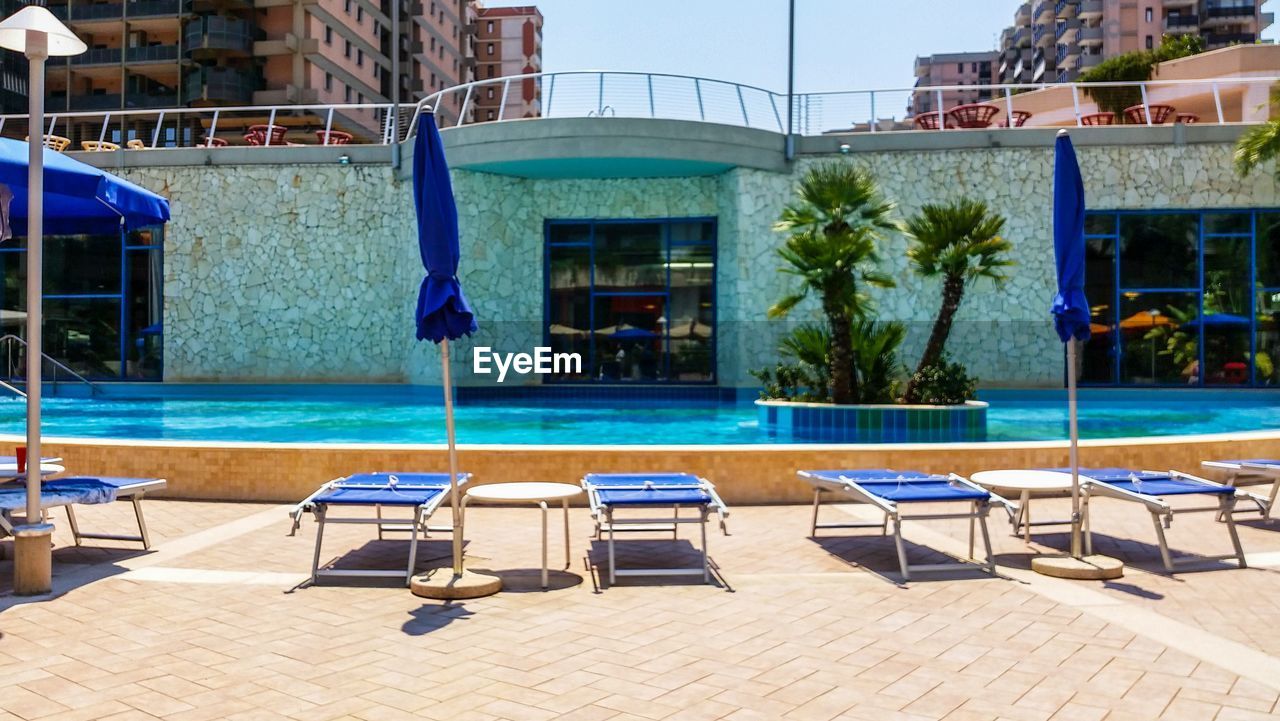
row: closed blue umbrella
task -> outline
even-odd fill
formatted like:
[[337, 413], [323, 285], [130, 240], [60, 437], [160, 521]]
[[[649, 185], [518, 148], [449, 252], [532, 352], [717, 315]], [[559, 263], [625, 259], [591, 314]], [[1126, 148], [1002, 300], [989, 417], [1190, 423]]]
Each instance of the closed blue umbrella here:
[[1090, 308], [1084, 293], [1085, 273], [1085, 242], [1084, 237], [1085, 195], [1079, 167], [1073, 145], [1066, 130], [1058, 132], [1055, 146], [1053, 220], [1055, 259], [1057, 275], [1057, 289], [1052, 308], [1056, 331], [1067, 348], [1067, 363], [1069, 418], [1069, 455], [1072, 480], [1072, 524], [1071, 555], [1077, 559], [1081, 557], [1077, 401], [1077, 344], [1090, 338]]
[[1179, 329], [1194, 330], [1201, 328], [1228, 328], [1235, 327], [1244, 328], [1250, 325], [1249, 318], [1233, 314], [1221, 313], [1217, 314], [1211, 314], [1196, 318], [1180, 325]]
[[420, 121], [413, 155], [413, 187], [421, 258], [427, 274], [421, 285], [415, 316], [418, 339], [440, 343], [441, 351], [453, 523], [453, 571], [455, 578], [462, 576], [462, 528], [457, 481], [458, 475], [448, 342], [477, 331], [474, 314], [464, 295], [457, 276], [460, 255], [457, 212], [442, 142], [433, 114], [425, 112]]

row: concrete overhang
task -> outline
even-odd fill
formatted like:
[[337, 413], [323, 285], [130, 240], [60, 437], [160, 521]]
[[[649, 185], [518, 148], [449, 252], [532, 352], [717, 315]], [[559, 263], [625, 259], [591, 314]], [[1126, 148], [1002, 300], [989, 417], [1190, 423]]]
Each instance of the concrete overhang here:
[[528, 178], [608, 178], [671, 177], [719, 174], [736, 167], [786, 172], [782, 135], [767, 131], [695, 121], [623, 118], [559, 118], [519, 120], [480, 124], [445, 129], [442, 134], [451, 167]]

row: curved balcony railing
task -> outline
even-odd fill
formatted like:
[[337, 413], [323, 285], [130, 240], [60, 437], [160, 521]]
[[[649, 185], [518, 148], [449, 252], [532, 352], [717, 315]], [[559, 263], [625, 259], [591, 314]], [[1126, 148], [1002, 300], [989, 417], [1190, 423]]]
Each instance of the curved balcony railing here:
[[183, 50], [187, 55], [198, 54], [207, 51], [219, 52], [228, 51], [248, 54], [252, 52], [256, 34], [254, 26], [245, 20], [215, 16], [208, 16], [191, 20], [185, 27], [183, 33]]
[[[965, 121], [977, 117], [989, 132], [1001, 132], [1011, 118], [1016, 127], [1036, 128], [1173, 123], [1222, 124], [1257, 123], [1271, 118], [1267, 98], [1280, 77], [1243, 77], [1208, 80], [1158, 80], [1136, 83], [966, 85], [796, 94], [788, 122], [788, 96], [755, 86], [666, 74], [586, 71], [521, 75], [477, 81], [439, 91], [414, 104], [367, 103], [363, 104], [202, 107], [48, 113], [46, 133], [72, 137], [74, 148], [83, 140], [118, 137], [141, 138], [147, 147], [176, 147], [206, 144], [210, 135], [231, 145], [243, 144], [244, 128], [254, 123], [287, 125], [289, 144], [317, 144], [317, 130], [335, 130], [352, 136], [352, 144], [388, 144], [415, 135], [418, 111], [431, 107], [442, 127], [505, 122], [527, 118], [579, 118], [602, 122], [631, 118], [695, 121], [803, 136], [956, 129], [950, 112], [956, 105], [985, 104], [995, 108], [956, 116]], [[193, 88], [213, 87], [220, 78], [187, 76], [182, 102], [245, 103], [260, 86], [241, 76], [223, 78], [234, 92], [196, 99]], [[26, 115], [0, 115], [0, 134], [18, 138], [26, 134]], [[1081, 54], [1082, 65], [1095, 56]]]

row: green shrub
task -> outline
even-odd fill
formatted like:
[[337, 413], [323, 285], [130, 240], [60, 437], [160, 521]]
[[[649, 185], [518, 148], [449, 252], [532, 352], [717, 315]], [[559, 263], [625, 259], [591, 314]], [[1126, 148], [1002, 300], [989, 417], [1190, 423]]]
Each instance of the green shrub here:
[[937, 405], [956, 405], [975, 398], [978, 379], [969, 376], [964, 366], [959, 363], [952, 362], [945, 355], [938, 363], [919, 369], [912, 377], [911, 382], [918, 392], [918, 402], [922, 404]]

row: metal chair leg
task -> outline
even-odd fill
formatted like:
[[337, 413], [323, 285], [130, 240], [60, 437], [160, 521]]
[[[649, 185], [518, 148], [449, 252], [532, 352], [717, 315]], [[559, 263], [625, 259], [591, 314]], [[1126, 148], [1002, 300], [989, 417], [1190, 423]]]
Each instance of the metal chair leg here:
[[1234, 520], [1234, 508], [1236, 501], [1235, 496], [1228, 496], [1224, 495], [1221, 501], [1223, 508], [1222, 512], [1225, 517], [1225, 522], [1227, 526], [1230, 539], [1240, 568], [1247, 568], [1247, 563]]
[[706, 527], [707, 519], [707, 512], [704, 506], [700, 525], [701, 535], [701, 546], [704, 577], [704, 583], [711, 583], [708, 552]]
[[323, 534], [325, 525], [325, 510], [324, 506], [317, 506], [315, 510], [315, 514], [317, 522], [317, 529], [312, 568], [311, 581], [314, 585], [318, 579], [318, 573]]
[[[149, 534], [141, 507], [142, 495], [134, 495], [131, 499], [144, 549], [149, 551], [150, 545]], [[77, 537], [77, 545], [80, 543]]]
[[67, 504], [65, 507], [67, 514], [69, 525], [72, 531], [75, 544], [77, 546], [81, 546], [81, 536], [74, 510], [74, 504]]
[[909, 568], [901, 530], [901, 519], [895, 515], [892, 520], [893, 524], [893, 532], [895, 544], [900, 563], [900, 567], [904, 581], [909, 581]]
[[1150, 513], [1155, 528], [1162, 560], [1165, 568], [1170, 573], [1174, 573], [1174, 567], [1161, 520], [1159, 514], [1155, 512]]
[[985, 566], [987, 571], [994, 576], [996, 573], [996, 566], [987, 523], [987, 509], [984, 509], [982, 515], [977, 519], [980, 526], [982, 536], [986, 553], [986, 562]]
[[814, 492], [814, 499], [812, 511], [811, 528], [811, 537], [816, 537], [817, 535], [819, 510], [820, 502], [821, 490], [815, 487]]
[[423, 509], [420, 507], [416, 507], [414, 513], [411, 531], [411, 542], [407, 570], [405, 578], [405, 586], [409, 587], [415, 569], [417, 552], [419, 530], [426, 525]]
[[609, 581], [612, 586], [616, 581], [616, 568], [614, 538], [614, 526], [612, 516], [612, 507], [607, 510], [608, 536]]

